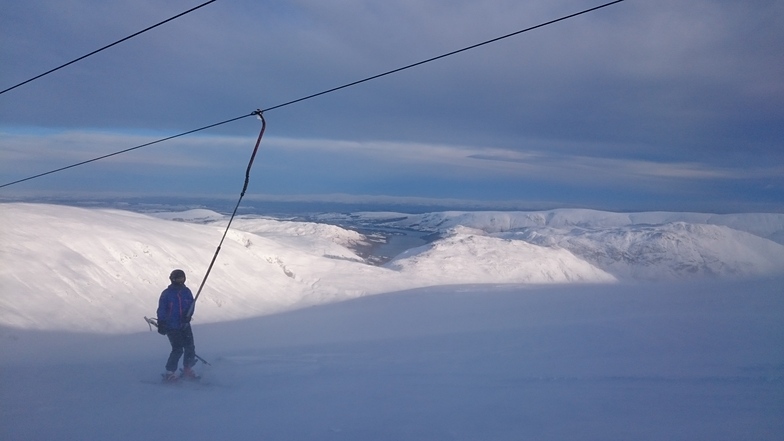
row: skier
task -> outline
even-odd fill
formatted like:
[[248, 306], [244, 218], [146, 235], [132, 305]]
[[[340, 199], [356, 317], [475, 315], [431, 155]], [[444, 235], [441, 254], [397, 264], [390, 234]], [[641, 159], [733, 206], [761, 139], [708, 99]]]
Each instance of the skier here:
[[176, 373], [181, 357], [184, 353], [182, 377], [195, 380], [199, 378], [192, 368], [196, 362], [194, 339], [190, 323], [191, 317], [188, 313], [194, 301], [192, 293], [185, 283], [186, 277], [184, 271], [180, 269], [175, 269], [169, 274], [171, 283], [161, 294], [157, 311], [157, 321], [159, 334], [168, 336], [172, 349], [166, 364], [165, 382], [175, 382], [178, 378]]

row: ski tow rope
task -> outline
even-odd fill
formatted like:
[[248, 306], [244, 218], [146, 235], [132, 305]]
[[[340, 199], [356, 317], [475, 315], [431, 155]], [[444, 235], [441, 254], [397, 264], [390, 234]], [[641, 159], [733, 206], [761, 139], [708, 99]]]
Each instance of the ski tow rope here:
[[194, 298], [193, 302], [187, 313], [187, 317], [191, 317], [194, 311], [195, 304], [199, 297], [210, 273], [221, 249], [223, 243], [229, 230], [231, 224], [237, 212], [239, 206], [248, 186], [250, 177], [250, 172], [256, 155], [266, 128], [266, 122], [263, 116], [263, 110], [257, 110], [250, 115], [256, 115], [262, 122], [262, 126], [252, 154], [249, 161], [246, 172], [244, 185], [241, 193], [221, 239], [210, 264]]

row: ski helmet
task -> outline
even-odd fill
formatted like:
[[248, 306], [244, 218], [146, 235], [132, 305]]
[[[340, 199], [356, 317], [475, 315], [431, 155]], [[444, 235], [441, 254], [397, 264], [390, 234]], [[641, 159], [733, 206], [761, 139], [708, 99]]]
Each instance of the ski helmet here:
[[186, 278], [184, 271], [180, 269], [176, 269], [171, 272], [169, 278], [172, 283], [176, 283], [181, 284], [185, 282]]

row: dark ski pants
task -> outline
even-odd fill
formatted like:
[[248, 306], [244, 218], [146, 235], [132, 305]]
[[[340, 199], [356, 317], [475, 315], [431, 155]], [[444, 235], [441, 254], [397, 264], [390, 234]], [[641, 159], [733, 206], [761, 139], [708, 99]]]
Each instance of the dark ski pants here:
[[196, 362], [194, 339], [190, 324], [186, 324], [182, 329], [172, 330], [167, 333], [172, 349], [166, 364], [166, 370], [172, 372], [177, 370], [180, 358], [184, 354], [183, 366], [186, 368], [192, 367]]

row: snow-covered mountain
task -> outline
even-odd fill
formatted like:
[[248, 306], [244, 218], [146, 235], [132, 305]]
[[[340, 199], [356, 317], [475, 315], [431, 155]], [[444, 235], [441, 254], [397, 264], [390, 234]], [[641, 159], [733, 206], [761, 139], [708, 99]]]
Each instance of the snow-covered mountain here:
[[[563, 249], [622, 280], [676, 280], [707, 277], [747, 277], [784, 272], [784, 215], [761, 213], [722, 215], [694, 213], [649, 212], [645, 213], [616, 213], [579, 209], [560, 209], [541, 212], [448, 212], [411, 215], [396, 213], [361, 213], [335, 216], [339, 218], [348, 216], [352, 221], [367, 225], [415, 229], [445, 237], [442, 241], [427, 248], [446, 246], [441, 242], [464, 243], [454, 238], [484, 237], [531, 244], [551, 249]], [[505, 247], [502, 242], [496, 241], [490, 247]]]
[[661, 225], [679, 222], [694, 224], [702, 224], [724, 226], [756, 235], [784, 245], [784, 214], [770, 213], [711, 214], [703, 213], [667, 212], [616, 213], [584, 209], [557, 209], [548, 211], [524, 212], [445, 212], [418, 214], [384, 213], [377, 212], [344, 214], [337, 215], [325, 214], [321, 218], [339, 217], [348, 218], [360, 222], [417, 229], [422, 231], [441, 232], [459, 226], [478, 229], [488, 233], [508, 232], [522, 230], [527, 228], [546, 227], [563, 229], [578, 228], [592, 229], [597, 228], [619, 228], [643, 225]]
[[[411, 229], [438, 234], [434, 242], [408, 250], [381, 266], [370, 264], [359, 251], [373, 247], [370, 239], [361, 233], [322, 222], [301, 222], [249, 216], [236, 219], [200, 298], [196, 318], [205, 323], [262, 315], [285, 310], [368, 295], [430, 286], [456, 284], [555, 283], [609, 283], [620, 281], [766, 276], [784, 273], [784, 245], [777, 242], [782, 236], [784, 216], [775, 214], [715, 215], [680, 213], [621, 214], [583, 210], [556, 210], [545, 212], [434, 213], [419, 215], [395, 213], [360, 213], [348, 215], [322, 215], [322, 220], [350, 219], [357, 224]], [[138, 329], [143, 315], [154, 315], [157, 298], [173, 268], [183, 268], [195, 293], [228, 221], [223, 215], [207, 210], [150, 214], [50, 205], [13, 203], [1, 205], [0, 220], [2, 235], [0, 325], [29, 328], [125, 332]]]

